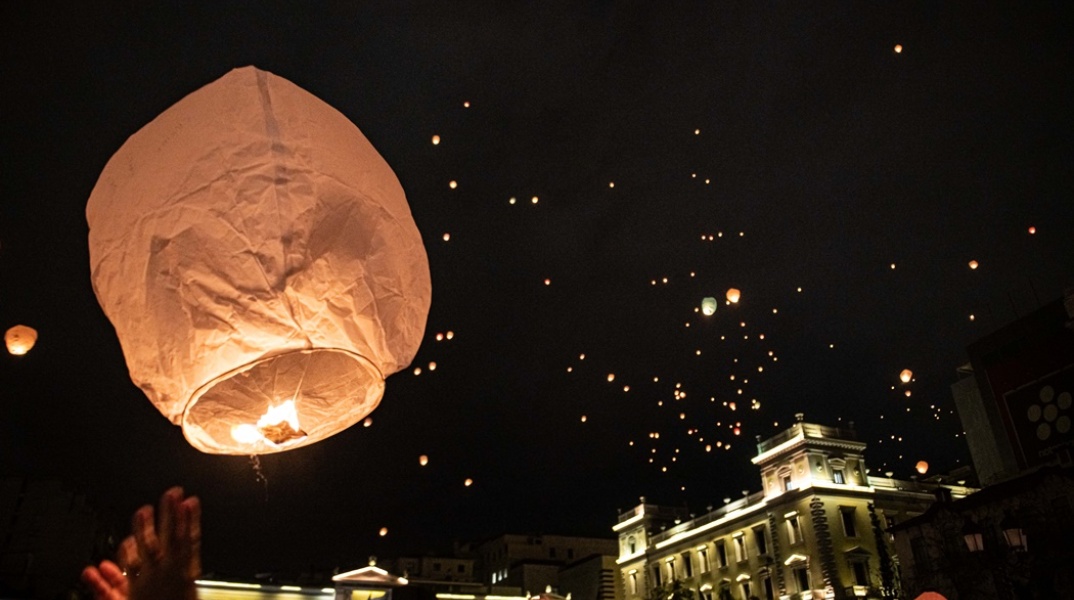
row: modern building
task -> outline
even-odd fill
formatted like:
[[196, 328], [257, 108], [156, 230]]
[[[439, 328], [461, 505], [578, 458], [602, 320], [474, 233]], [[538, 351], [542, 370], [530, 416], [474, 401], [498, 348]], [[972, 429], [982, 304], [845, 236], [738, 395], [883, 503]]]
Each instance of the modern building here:
[[573, 600], [623, 600], [622, 582], [618, 574], [618, 569], [615, 555], [594, 554], [569, 564], [560, 569], [558, 576], [559, 588], [561, 594], [569, 595]]
[[483, 593], [500, 593], [517, 594], [517, 590], [493, 589], [475, 578], [475, 561], [471, 558], [464, 558], [448, 556], [406, 556], [383, 560], [378, 563], [389, 572], [402, 574], [414, 586], [440, 593], [472, 594]]
[[526, 593], [539, 593], [547, 588], [559, 593], [565, 593], [559, 586], [559, 571], [568, 565], [595, 555], [618, 556], [616, 540], [609, 538], [594, 538], [558, 535], [532, 535], [507, 534], [464, 545], [458, 549], [459, 556], [472, 556], [476, 562], [475, 572], [478, 580], [489, 585], [517, 588]]
[[965, 376], [952, 387], [974, 464], [986, 488], [961, 501], [943, 497], [928, 512], [892, 528], [908, 598], [930, 593], [932, 598], [962, 599], [1047, 598], [1074, 598], [1074, 552], [1069, 540], [1074, 539], [1074, 475], [1070, 450], [1074, 444], [1072, 395], [1074, 391], [1074, 293], [1068, 292], [1063, 299], [1049, 303], [971, 344], [967, 349], [971, 361], [958, 371]]
[[858, 441], [855, 430], [805, 423], [800, 413], [794, 426], [758, 444], [758, 453], [751, 461], [759, 468], [762, 489], [695, 518], [686, 519], [680, 510], [642, 503], [620, 516], [613, 530], [619, 535], [619, 570], [626, 600], [653, 598], [653, 589], [684, 586], [700, 595], [701, 600], [858, 598], [879, 598], [898, 591], [898, 569], [887, 527], [920, 514], [930, 506], [938, 489], [959, 499], [975, 491], [968, 487], [871, 477], [864, 461], [865, 442]]
[[959, 368], [960, 378], [951, 388], [976, 470], [983, 485], [998, 482], [1032, 468], [1069, 459], [1074, 440], [1072, 393], [1074, 389], [1074, 290], [967, 346], [969, 363]]

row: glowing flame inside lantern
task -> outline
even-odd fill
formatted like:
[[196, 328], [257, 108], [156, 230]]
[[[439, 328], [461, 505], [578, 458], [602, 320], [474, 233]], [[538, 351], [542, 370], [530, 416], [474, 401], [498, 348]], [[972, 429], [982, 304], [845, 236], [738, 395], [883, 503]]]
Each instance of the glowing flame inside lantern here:
[[707, 316], [711, 316], [716, 312], [717, 308], [717, 302], [715, 298], [711, 297], [704, 297], [701, 304], [702, 313]]
[[295, 405], [294, 400], [288, 400], [276, 406], [270, 406], [266, 412], [259, 418], [256, 425], [240, 424], [233, 427], [231, 433], [234, 440], [243, 444], [254, 444], [260, 442], [268, 442], [274, 445], [280, 445], [305, 438], [307, 434], [301, 430]]
[[741, 294], [739, 290], [735, 288], [731, 288], [727, 290], [726, 297], [729, 302], [734, 303], [738, 302]]
[[899, 376], [901, 381], [904, 383], [909, 383], [913, 376], [913, 372], [909, 369], [905, 369], [901, 371]]
[[32, 349], [36, 342], [37, 338], [37, 332], [33, 328], [23, 325], [17, 325], [7, 330], [5, 334], [5, 344], [10, 354], [18, 356], [25, 355]]

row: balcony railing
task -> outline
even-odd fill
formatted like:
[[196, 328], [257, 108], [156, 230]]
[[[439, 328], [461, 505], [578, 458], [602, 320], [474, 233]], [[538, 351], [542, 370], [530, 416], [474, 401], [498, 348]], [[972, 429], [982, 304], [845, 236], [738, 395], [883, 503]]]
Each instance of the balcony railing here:
[[771, 438], [757, 443], [758, 455], [772, 449], [800, 434], [806, 437], [819, 438], [828, 438], [858, 441], [857, 432], [851, 429], [827, 426], [808, 423], [795, 423], [792, 427]]
[[651, 544], [656, 544], [682, 532], [691, 530], [721, 519], [731, 512], [751, 506], [763, 501], [764, 496], [763, 492], [756, 492], [750, 495], [740, 498], [710, 512], [689, 521], [684, 522], [655, 535], [651, 539]]
[[686, 516], [686, 510], [681, 508], [669, 507], [652, 504], [643, 504], [635, 507], [631, 510], [620, 514], [617, 519], [617, 524], [621, 523], [642, 515], [647, 515], [654, 518], [669, 521], [678, 518], [682, 518]]

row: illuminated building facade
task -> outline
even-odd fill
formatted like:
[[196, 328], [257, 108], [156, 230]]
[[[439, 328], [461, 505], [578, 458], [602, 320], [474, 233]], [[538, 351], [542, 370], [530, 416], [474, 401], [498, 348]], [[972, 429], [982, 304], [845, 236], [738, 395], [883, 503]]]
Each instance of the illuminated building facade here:
[[699, 594], [701, 600], [760, 599], [879, 598], [898, 589], [898, 569], [887, 527], [926, 511], [938, 490], [955, 498], [966, 497], [973, 489], [868, 476], [863, 454], [866, 446], [852, 430], [805, 423], [800, 413], [794, 426], [758, 444], [758, 454], [751, 460], [760, 470], [762, 489], [689, 520], [680, 510], [642, 503], [620, 516], [613, 530], [619, 535], [619, 569], [626, 600], [653, 598], [653, 589], [683, 586]]

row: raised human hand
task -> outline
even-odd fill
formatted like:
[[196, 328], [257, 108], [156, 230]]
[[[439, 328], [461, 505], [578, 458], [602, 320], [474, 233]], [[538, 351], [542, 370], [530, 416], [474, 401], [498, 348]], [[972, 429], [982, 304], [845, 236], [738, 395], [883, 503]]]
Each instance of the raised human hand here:
[[175, 487], [163, 493], [156, 516], [152, 506], [146, 505], [136, 511], [132, 520], [133, 535], [124, 540], [120, 548], [119, 565], [105, 560], [97, 567], [87, 567], [83, 573], [83, 579], [92, 590], [97, 600], [196, 600], [195, 580], [200, 574], [200, 503], [196, 497], [183, 498], [183, 489]]

